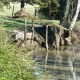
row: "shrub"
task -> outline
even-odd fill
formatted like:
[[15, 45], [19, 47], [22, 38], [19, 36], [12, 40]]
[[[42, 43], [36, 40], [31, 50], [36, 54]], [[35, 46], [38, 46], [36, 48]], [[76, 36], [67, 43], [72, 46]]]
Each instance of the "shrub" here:
[[9, 44], [8, 42], [9, 38], [6, 32], [4, 31], [6, 30], [1, 27], [0, 28], [0, 79], [3, 80], [36, 80], [36, 76], [34, 75], [33, 74], [34, 70], [31, 68], [33, 67], [31, 67], [33, 62], [30, 62], [28, 61], [26, 56], [24, 55], [28, 55], [24, 53], [26, 52], [27, 54], [26, 49], [24, 52], [24, 49], [19, 48], [15, 45]]

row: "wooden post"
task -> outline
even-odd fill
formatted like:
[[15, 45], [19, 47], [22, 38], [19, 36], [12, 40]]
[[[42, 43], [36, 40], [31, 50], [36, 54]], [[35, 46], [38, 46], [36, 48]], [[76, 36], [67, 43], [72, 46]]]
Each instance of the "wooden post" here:
[[56, 50], [58, 48], [57, 43], [58, 45], [57, 40], [56, 30], [56, 26], [54, 29], [55, 40], [55, 44], [56, 48], [55, 46]]
[[33, 43], [34, 35], [34, 19], [32, 19], [32, 34], [31, 43]]
[[72, 35], [72, 30], [70, 31], [71, 39], [72, 44], [73, 44]]
[[76, 80], [76, 72], [75, 74], [73, 63], [74, 63], [74, 59], [72, 60], [69, 54], [69, 61], [70, 71], [72, 75], [72, 80]]
[[37, 9], [35, 7], [35, 17], [37, 13]]
[[47, 65], [48, 55], [48, 51], [46, 52], [45, 63], [45, 72], [46, 70]]
[[48, 53], [48, 25], [46, 25], [46, 50]]
[[14, 15], [14, 7], [13, 5], [12, 16], [13, 18]]
[[26, 46], [26, 26], [27, 28], [26, 21], [26, 17], [24, 20], [24, 42]]

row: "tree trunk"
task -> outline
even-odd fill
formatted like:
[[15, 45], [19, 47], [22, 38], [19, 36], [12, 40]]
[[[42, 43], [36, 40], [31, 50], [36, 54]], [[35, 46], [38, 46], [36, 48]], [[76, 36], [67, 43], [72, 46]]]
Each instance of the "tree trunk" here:
[[48, 53], [48, 24], [46, 27], [46, 50]]
[[34, 35], [34, 20], [32, 18], [32, 34], [31, 43], [33, 43]]
[[72, 23], [70, 23], [69, 28], [71, 31], [71, 33], [69, 30], [69, 37], [68, 37], [64, 39], [68, 42], [66, 43], [69, 44], [67, 43], [72, 44], [72, 30], [78, 17], [79, 12], [80, 8], [80, 0], [77, 0], [76, 4], [77, 4], [76, 8], [77, 6], [76, 11], [74, 17], [73, 15]]
[[[60, 0], [60, 16], [61, 14], [60, 19], [60, 25], [65, 26], [63, 27], [68, 28], [68, 22], [69, 12], [70, 4], [70, 0]], [[68, 31], [65, 31], [61, 29], [60, 30], [60, 45], [65, 45], [66, 44], [65, 37], [67, 35], [64, 33]]]
[[76, 13], [75, 14], [72, 20], [72, 23], [70, 28], [71, 30], [71, 32], [73, 28], [77, 19], [80, 9], [80, 0], [78, 0], [77, 5]]
[[24, 8], [25, 4], [25, 1], [23, 0], [21, 0], [21, 9]]

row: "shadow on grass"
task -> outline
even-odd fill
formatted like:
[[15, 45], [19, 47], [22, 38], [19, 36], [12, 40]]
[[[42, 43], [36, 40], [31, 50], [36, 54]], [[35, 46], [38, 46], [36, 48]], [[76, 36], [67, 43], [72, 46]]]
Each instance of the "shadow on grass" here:
[[[0, 20], [3, 24], [3, 28], [4, 27], [7, 29], [17, 29], [24, 30], [24, 20], [22, 19], [14, 19], [10, 18], [2, 17]], [[28, 26], [32, 24], [29, 22], [27, 22], [27, 27], [31, 27], [32, 26]]]
[[7, 29], [23, 29], [24, 25], [23, 27], [23, 24], [16, 23], [12, 22], [14, 23], [7, 22], [3, 23], [6, 25], [3, 26]]
[[[13, 19], [13, 18], [2, 17], [1, 16], [0, 21], [3, 22], [3, 27], [5, 27], [7, 29], [15, 29], [24, 30], [24, 19], [20, 18]], [[30, 20], [28, 19], [26, 24], [27, 28], [27, 29], [31, 30], [32, 26], [32, 20]], [[34, 21], [34, 27], [35, 25], [35, 24], [39, 24], [39, 21], [35, 22], [37, 21]]]

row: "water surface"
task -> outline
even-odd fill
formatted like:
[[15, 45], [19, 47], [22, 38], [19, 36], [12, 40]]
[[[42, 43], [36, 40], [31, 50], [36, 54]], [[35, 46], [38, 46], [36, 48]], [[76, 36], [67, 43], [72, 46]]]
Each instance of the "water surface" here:
[[80, 80], [80, 45], [72, 45], [74, 46], [62, 47], [58, 50], [57, 51], [55, 50], [49, 50], [49, 52], [43, 51], [37, 51], [31, 55], [31, 58], [35, 63], [33, 66], [34, 69], [36, 70], [34, 74], [37, 75], [38, 80]]

